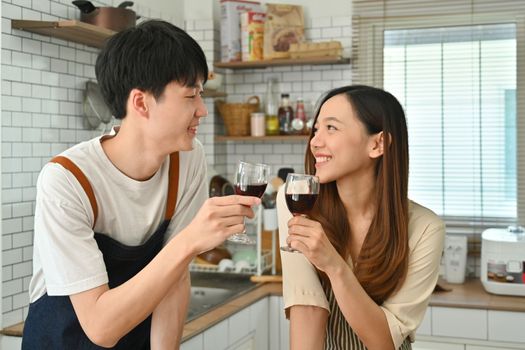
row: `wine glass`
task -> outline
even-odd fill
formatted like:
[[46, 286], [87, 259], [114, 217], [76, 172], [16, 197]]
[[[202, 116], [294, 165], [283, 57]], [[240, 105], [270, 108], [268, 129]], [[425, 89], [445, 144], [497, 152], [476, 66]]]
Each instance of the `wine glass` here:
[[[265, 164], [255, 164], [239, 161], [238, 163], [234, 186], [236, 195], [253, 196], [261, 198], [265, 191], [267, 186], [270, 171], [270, 167]], [[245, 232], [234, 234], [228, 238], [229, 241], [244, 244], [255, 244], [256, 242], [247, 236]]]
[[[313, 208], [318, 197], [320, 185], [318, 177], [313, 175], [290, 173], [287, 176], [285, 186], [285, 198], [287, 206], [293, 216], [307, 216]], [[287, 245], [285, 245], [280, 247], [281, 250], [289, 252], [299, 252]]]

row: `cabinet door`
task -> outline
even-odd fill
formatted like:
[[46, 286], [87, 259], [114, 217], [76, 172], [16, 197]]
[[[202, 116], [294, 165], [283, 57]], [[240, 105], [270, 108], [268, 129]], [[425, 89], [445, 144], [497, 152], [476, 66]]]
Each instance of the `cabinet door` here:
[[203, 339], [203, 344], [204, 350], [221, 350], [225, 349], [229, 346], [228, 335], [228, 320], [226, 319], [217, 324], [204, 332]]
[[[280, 309], [280, 305], [279, 301], [280, 297], [276, 296], [271, 296], [269, 300], [270, 307], [269, 310], [269, 342], [268, 347], [272, 350], [281, 350], [280, 339], [280, 324], [279, 319], [281, 311]], [[289, 348], [287, 347], [282, 350]]]
[[489, 340], [521, 343], [525, 343], [525, 333], [524, 329], [525, 321], [525, 312], [494, 311], [490, 310], [488, 314]]
[[269, 343], [269, 298], [267, 297], [257, 302], [250, 307], [250, 316], [251, 328], [255, 333], [254, 341], [255, 343], [255, 349], [260, 350], [268, 350], [274, 348], [269, 348], [268, 341]]
[[289, 337], [290, 329], [289, 320], [287, 320], [285, 315], [284, 308], [284, 302], [283, 297], [279, 297], [279, 322], [281, 335], [280, 338], [280, 349], [282, 350], [286, 350], [290, 348], [290, 341]]
[[188, 340], [181, 344], [180, 350], [203, 350], [203, 336], [202, 334], [198, 334], [198, 335]]
[[250, 307], [248, 307], [236, 313], [228, 318], [228, 334], [229, 344], [234, 344], [248, 335], [252, 331], [250, 321]]
[[270, 323], [269, 325], [270, 329], [269, 344], [269, 349], [274, 350], [289, 350], [289, 321], [285, 317], [283, 306], [284, 306], [283, 298], [279, 296], [271, 296], [270, 299], [270, 312], [269, 319]]
[[5, 350], [20, 350], [21, 348], [22, 339], [21, 337], [17, 337], [0, 335], [0, 349]]
[[425, 335], [430, 336], [432, 333], [431, 328], [431, 324], [432, 308], [428, 306], [424, 316], [424, 317], [420, 325], [417, 330], [416, 334], [419, 335]]
[[439, 342], [419, 341], [416, 340], [412, 345], [412, 350], [465, 350], [465, 346], [462, 344], [456, 344]]
[[468, 309], [440, 307], [432, 307], [431, 315], [432, 325], [432, 336], [439, 336], [476, 339], [484, 340], [488, 340], [487, 323], [487, 310]]
[[466, 345], [466, 350], [513, 350], [509, 348], [504, 348], [499, 346], [497, 347], [489, 346], [471, 345]]
[[255, 336], [251, 336], [246, 339], [243, 340], [239, 343], [227, 349], [229, 350], [258, 350], [258, 349], [255, 344]]

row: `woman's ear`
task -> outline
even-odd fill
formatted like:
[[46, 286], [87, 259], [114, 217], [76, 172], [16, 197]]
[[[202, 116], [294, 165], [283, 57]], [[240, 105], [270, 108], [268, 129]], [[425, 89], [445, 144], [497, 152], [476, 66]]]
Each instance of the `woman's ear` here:
[[[385, 136], [384, 132], [382, 131], [378, 133], [371, 136], [371, 148], [369, 154], [370, 158], [378, 158], [382, 156], [384, 152]], [[391, 141], [387, 134], [386, 134], [388, 138], [387, 142], [390, 144]]]

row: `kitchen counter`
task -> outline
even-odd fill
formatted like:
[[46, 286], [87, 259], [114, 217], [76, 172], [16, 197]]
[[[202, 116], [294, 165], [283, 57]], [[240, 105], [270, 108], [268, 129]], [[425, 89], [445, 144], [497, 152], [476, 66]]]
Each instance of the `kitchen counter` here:
[[431, 297], [429, 306], [451, 307], [475, 309], [480, 309], [506, 311], [525, 312], [525, 297], [507, 296], [492, 294], [485, 291], [479, 279], [471, 279], [462, 284], [450, 284], [439, 282], [439, 285], [451, 289], [450, 291], [434, 292]]
[[[430, 306], [435, 306], [457, 308], [482, 309], [505, 311], [525, 312], [525, 297], [516, 297], [495, 295], [487, 293], [483, 288], [479, 279], [471, 279], [460, 285], [440, 283], [443, 287], [452, 289], [449, 291], [435, 292], [432, 296], [430, 302]], [[280, 283], [260, 283], [249, 291], [202, 315], [186, 323], [183, 333], [183, 341], [190, 338], [259, 300], [272, 295], [282, 295], [282, 287]], [[1, 334], [13, 336], [22, 336], [23, 322], [9, 327], [2, 329]]]

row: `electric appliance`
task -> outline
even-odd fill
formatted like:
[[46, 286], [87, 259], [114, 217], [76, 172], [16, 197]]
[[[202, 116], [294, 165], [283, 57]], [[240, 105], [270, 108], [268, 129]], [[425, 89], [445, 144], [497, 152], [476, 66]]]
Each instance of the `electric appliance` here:
[[447, 235], [445, 238], [444, 256], [445, 260], [445, 277], [448, 283], [460, 284], [465, 282], [467, 253], [467, 236], [453, 236]]
[[481, 281], [486, 291], [491, 293], [498, 294], [521, 296], [525, 296], [525, 229], [520, 226], [510, 226], [506, 229], [500, 229], [492, 228], [485, 230], [482, 234], [481, 269]]

